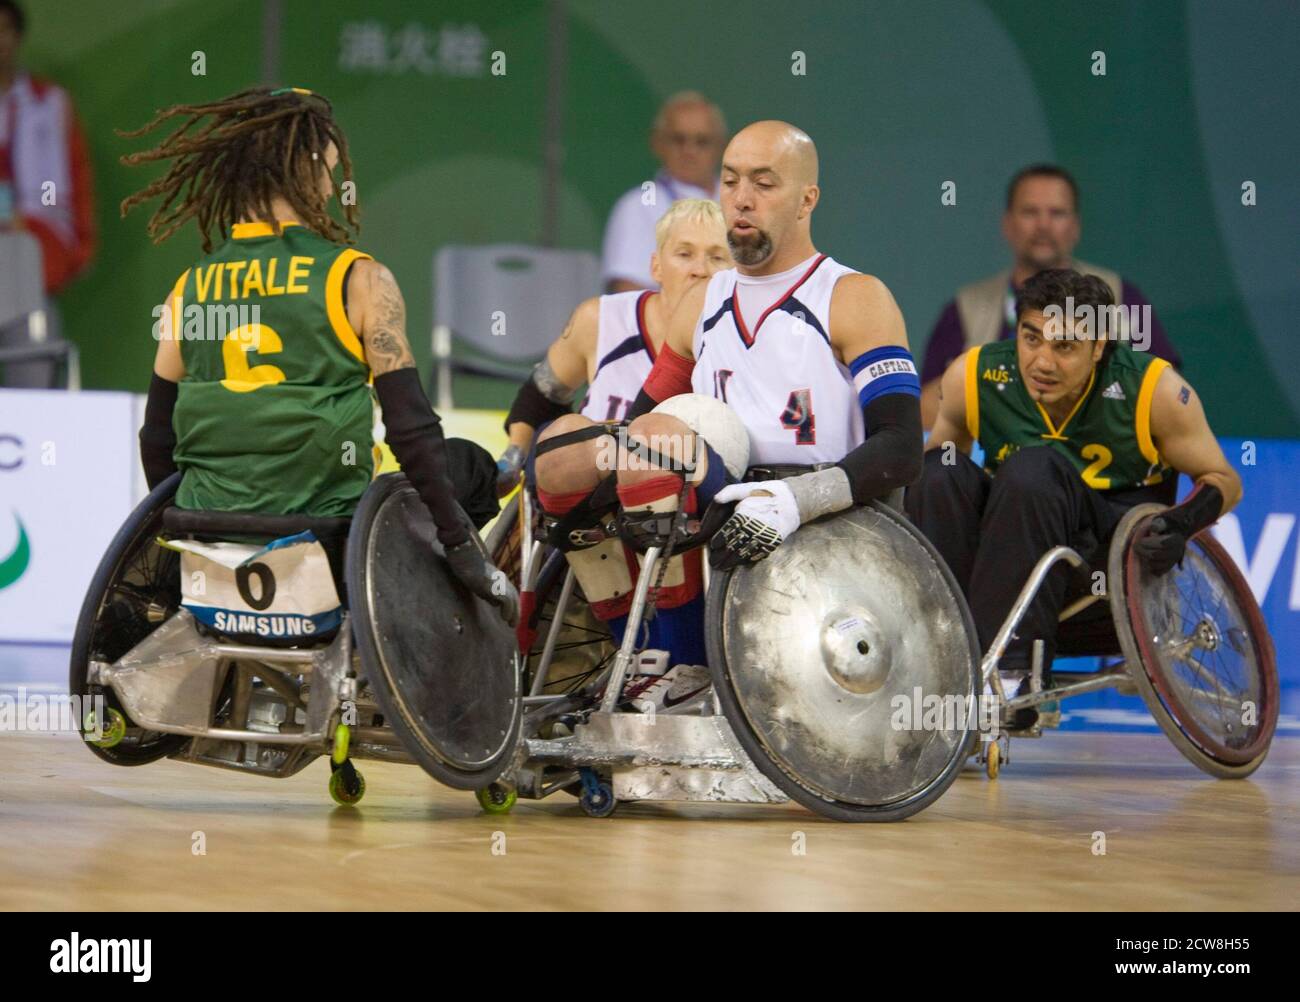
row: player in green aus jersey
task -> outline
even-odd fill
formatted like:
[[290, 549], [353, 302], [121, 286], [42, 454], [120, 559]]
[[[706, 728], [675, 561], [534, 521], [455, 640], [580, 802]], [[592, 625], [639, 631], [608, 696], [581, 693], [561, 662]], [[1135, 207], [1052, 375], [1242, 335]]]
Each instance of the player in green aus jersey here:
[[[1114, 298], [1102, 280], [1068, 269], [1042, 271], [1023, 285], [1016, 304], [1016, 338], [973, 348], [953, 362], [942, 378], [940, 410], [929, 436], [922, 479], [907, 491], [907, 514], [941, 552], [967, 595], [983, 649], [987, 651], [1037, 560], [1054, 545], [1071, 546], [1096, 569], [1104, 566], [1109, 541], [1123, 513], [1140, 502], [1173, 503], [1180, 472], [1194, 481], [1191, 496], [1155, 519], [1149, 532], [1134, 545], [1153, 573], [1162, 575], [1181, 560], [1187, 540], [1239, 503], [1241, 479], [1225, 458], [1193, 388], [1169, 363], [1112, 338], [1102, 325]], [[1088, 592], [1092, 575], [1052, 570], [1001, 661], [1005, 669], [1029, 668], [1034, 640], [1043, 640], [1046, 669], [1057, 651], [1093, 649], [1113, 635], [1108, 606], [1096, 602], [1058, 630], [1058, 616], [1067, 601]], [[985, 450], [982, 470], [967, 454], [976, 441]]]

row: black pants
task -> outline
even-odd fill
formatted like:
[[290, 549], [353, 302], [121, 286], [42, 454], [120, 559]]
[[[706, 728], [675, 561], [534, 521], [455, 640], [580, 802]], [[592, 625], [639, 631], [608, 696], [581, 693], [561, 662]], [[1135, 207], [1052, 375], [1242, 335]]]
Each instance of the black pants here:
[[[500, 506], [496, 493], [497, 470], [495, 461], [483, 447], [471, 441], [458, 438], [447, 438], [445, 442], [448, 472], [457, 501], [469, 517], [477, 531], [499, 514]], [[344, 569], [347, 532], [343, 531], [334, 537], [320, 540], [326, 551], [340, 596], [345, 600]]]
[[1098, 601], [1059, 627], [1058, 616], [1065, 604], [1091, 591], [1094, 571], [1105, 570], [1109, 542], [1124, 511], [1142, 501], [1162, 500], [1163, 492], [1134, 492], [1118, 497], [1106, 496], [1084, 484], [1070, 462], [1053, 448], [1033, 446], [1010, 455], [993, 478], [960, 452], [951, 466], [944, 463], [945, 449], [926, 452], [922, 478], [907, 491], [905, 507], [909, 517], [941, 553], [968, 599], [982, 650], [987, 651], [1038, 559], [1056, 544], [1070, 546], [1091, 566], [1078, 571], [1059, 563], [1048, 575], [1010, 643], [1002, 664], [1007, 668], [1028, 667], [1034, 639], [1044, 640], [1045, 667], [1056, 653], [1110, 653], [1118, 650], [1107, 600]]

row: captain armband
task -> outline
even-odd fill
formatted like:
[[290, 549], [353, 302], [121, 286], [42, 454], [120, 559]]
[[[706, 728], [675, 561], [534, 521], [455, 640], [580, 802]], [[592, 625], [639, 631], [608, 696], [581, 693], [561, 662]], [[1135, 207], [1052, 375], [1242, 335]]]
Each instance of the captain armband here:
[[920, 412], [920, 382], [914, 361], [908, 349], [896, 346], [886, 346], [863, 353], [849, 364], [862, 409], [866, 440], [836, 464], [846, 475], [854, 503], [864, 504], [914, 482], [919, 478], [922, 466], [923, 440]]
[[884, 346], [867, 351], [851, 361], [849, 367], [860, 405], [865, 408], [875, 399], [886, 394], [901, 393], [920, 398], [921, 392], [919, 376], [911, 353], [906, 348], [895, 346]]

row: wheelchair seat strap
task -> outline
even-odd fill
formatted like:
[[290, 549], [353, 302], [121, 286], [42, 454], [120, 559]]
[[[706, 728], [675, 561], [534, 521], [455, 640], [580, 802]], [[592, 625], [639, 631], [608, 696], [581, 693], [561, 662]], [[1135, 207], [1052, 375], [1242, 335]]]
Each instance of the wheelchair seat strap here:
[[600, 481], [591, 493], [568, 512], [557, 519], [548, 530], [546, 539], [548, 544], [562, 551], [587, 548], [617, 533], [606, 531], [601, 523], [605, 516], [618, 510], [617, 476], [609, 475]]

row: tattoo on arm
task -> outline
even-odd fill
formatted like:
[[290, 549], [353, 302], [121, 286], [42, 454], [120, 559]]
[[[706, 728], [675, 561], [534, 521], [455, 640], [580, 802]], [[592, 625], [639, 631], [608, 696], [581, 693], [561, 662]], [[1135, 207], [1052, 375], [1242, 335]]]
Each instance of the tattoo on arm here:
[[1189, 403], [1190, 397], [1190, 389], [1187, 385], [1183, 385], [1179, 391], [1178, 399], [1181, 404], [1186, 405]]
[[363, 335], [367, 360], [376, 375], [415, 365], [405, 333], [406, 313], [403, 297], [395, 281], [386, 269], [378, 268], [370, 283], [370, 301], [365, 331]]

